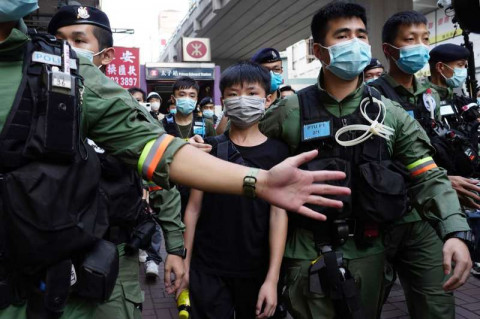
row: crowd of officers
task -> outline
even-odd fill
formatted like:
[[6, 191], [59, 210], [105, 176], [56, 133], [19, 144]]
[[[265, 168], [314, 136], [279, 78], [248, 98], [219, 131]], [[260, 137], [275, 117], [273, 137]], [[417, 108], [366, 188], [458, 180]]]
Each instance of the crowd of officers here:
[[[249, 61], [236, 63], [223, 71], [220, 83], [223, 112], [217, 116], [211, 96], [200, 99], [197, 81], [185, 76], [176, 81], [167, 102], [157, 93], [134, 88], [127, 92], [101, 73], [114, 57], [113, 40], [107, 14], [93, 7], [63, 6], [49, 23], [47, 36], [28, 31], [22, 19], [38, 7], [36, 0], [0, 3], [0, 184], [0, 318], [141, 318], [142, 293], [139, 282], [139, 248], [147, 251], [146, 261], [162, 262], [158, 252], [162, 227], [167, 254], [164, 273], [166, 291], [177, 296], [188, 290], [191, 298], [180, 310], [194, 318], [285, 318], [287, 310], [295, 318], [378, 318], [397, 275], [405, 292], [411, 318], [455, 318], [454, 290], [464, 284], [472, 269], [471, 253], [477, 247], [464, 210], [480, 209], [478, 180], [478, 102], [463, 93], [469, 51], [458, 45], [442, 44], [430, 51], [426, 17], [415, 11], [398, 12], [387, 20], [382, 31], [382, 45], [389, 71], [371, 55], [365, 8], [357, 4], [335, 1], [321, 7], [310, 22], [315, 56], [323, 64], [316, 83], [297, 92], [289, 86], [283, 86], [282, 63], [277, 49], [259, 49]], [[416, 78], [415, 74], [428, 63], [431, 77]]]

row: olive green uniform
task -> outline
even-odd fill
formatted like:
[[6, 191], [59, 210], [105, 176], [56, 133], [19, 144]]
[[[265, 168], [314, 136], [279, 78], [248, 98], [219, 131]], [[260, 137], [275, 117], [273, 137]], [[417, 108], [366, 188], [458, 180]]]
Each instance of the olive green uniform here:
[[[443, 268], [442, 240], [445, 236], [439, 238], [432, 227], [425, 221], [421, 219], [417, 211], [413, 210], [410, 215], [387, 229], [385, 239], [387, 260], [393, 265], [393, 269], [397, 272], [405, 294], [409, 311], [412, 318], [455, 318], [455, 302], [453, 293], [444, 291], [442, 287], [447, 278], [444, 273]], [[413, 104], [417, 104], [419, 99], [423, 98], [423, 93], [432, 87], [428, 81], [419, 81], [414, 77], [413, 89], [407, 89], [396, 82], [389, 74], [382, 76], [398, 94]], [[435, 114], [436, 120], [441, 120], [440, 109], [440, 97], [436, 90], [431, 90], [436, 102]], [[449, 93], [442, 90], [442, 94]]]
[[[318, 257], [312, 232], [305, 229], [291, 227], [288, 234], [285, 254], [287, 270], [287, 284], [286, 297], [290, 312], [297, 318], [334, 318], [333, 303], [322, 295], [309, 293], [307, 270], [311, 261]], [[444, 171], [435, 167], [411, 179], [412, 203], [427, 221], [435, 225], [436, 231], [443, 237], [451, 232], [469, 229], [455, 193]], [[381, 238], [377, 238], [368, 249], [360, 249], [356, 247], [354, 240], [350, 239], [341, 247], [347, 267], [352, 274], [359, 288], [362, 302], [368, 319], [378, 317], [382, 298], [385, 252]], [[430, 157], [433, 153], [433, 149], [429, 143], [428, 138], [417, 122], [396, 104], [387, 99], [381, 98], [386, 107], [385, 124], [396, 131], [387, 143], [388, 151], [394, 159], [416, 171], [416, 162], [421, 159]], [[301, 141], [301, 125], [298, 98], [296, 94], [280, 101], [273, 109], [268, 111], [259, 128], [268, 136], [279, 138], [287, 143], [293, 155]], [[329, 113], [336, 117], [352, 114], [359, 106], [363, 92], [363, 84], [339, 102], [322, 88], [322, 72], [319, 77], [318, 85], [324, 105]], [[410, 212], [404, 219], [416, 219], [419, 213]]]
[[[170, 188], [168, 166], [177, 150], [186, 143], [179, 139], [165, 138], [165, 132], [131, 96], [128, 92], [103, 75], [95, 66], [85, 59], [80, 58], [80, 73], [84, 79], [84, 87], [81, 120], [81, 127], [83, 135], [92, 139], [101, 147], [111, 154], [116, 156], [126, 163], [144, 173], [143, 177], [151, 180], [166, 189]], [[26, 27], [22, 20], [4, 41], [0, 43], [0, 99], [2, 103], [0, 110], [0, 130], [2, 130], [6, 119], [9, 114], [22, 77], [23, 49], [29, 40], [25, 33]], [[92, 318], [97, 304], [72, 297], [68, 302], [62, 318]], [[130, 270], [126, 276], [122, 273], [119, 278], [126, 294], [135, 294], [135, 299], [139, 301], [140, 290], [129, 286], [130, 280], [122, 280], [132, 275], [134, 267], [121, 267]], [[12, 306], [0, 311], [0, 318], [25, 318], [25, 306], [16, 307]], [[179, 246], [184, 244], [180, 241], [179, 230], [176, 235], [172, 230], [170, 236], [171, 246]], [[121, 264], [133, 263], [129, 258], [123, 257]], [[156, 160], [151, 161], [152, 153], [157, 154]], [[122, 257], [124, 250], [119, 247]], [[135, 271], [138, 276], [138, 265]], [[138, 286], [138, 277], [136, 281]]]

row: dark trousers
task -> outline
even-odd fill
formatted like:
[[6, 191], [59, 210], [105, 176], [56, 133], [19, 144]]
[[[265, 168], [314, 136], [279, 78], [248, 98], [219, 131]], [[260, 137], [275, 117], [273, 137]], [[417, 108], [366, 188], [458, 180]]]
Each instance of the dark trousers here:
[[189, 279], [190, 298], [192, 310], [192, 319], [233, 319], [235, 313], [235, 319], [255, 319], [255, 309], [259, 291], [265, 278], [264, 277], [252, 278], [237, 278], [214, 275], [206, 273], [192, 267], [190, 270]]

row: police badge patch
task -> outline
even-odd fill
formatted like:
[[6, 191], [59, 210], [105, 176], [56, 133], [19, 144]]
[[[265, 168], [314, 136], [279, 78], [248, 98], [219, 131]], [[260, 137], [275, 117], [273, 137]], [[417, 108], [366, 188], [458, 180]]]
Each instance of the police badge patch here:
[[88, 19], [90, 16], [86, 7], [79, 7], [77, 13], [77, 19]]

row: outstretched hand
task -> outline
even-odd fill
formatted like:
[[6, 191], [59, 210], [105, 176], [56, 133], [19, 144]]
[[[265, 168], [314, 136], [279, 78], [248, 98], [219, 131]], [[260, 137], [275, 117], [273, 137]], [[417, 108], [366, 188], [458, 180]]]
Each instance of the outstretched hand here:
[[207, 153], [208, 153], [212, 150], [212, 146], [209, 144], [207, 144], [205, 143], [203, 138], [199, 135], [194, 135], [193, 137], [189, 138], [188, 142], [193, 146]]
[[464, 206], [471, 208], [480, 209], [478, 202], [480, 202], [480, 187], [476, 185], [480, 182], [477, 180], [471, 179], [459, 176], [448, 176], [449, 180], [451, 181], [452, 187], [457, 193], [460, 203]]
[[296, 212], [310, 218], [321, 220], [326, 220], [326, 216], [304, 206], [307, 203], [315, 205], [337, 208], [341, 208], [344, 204], [340, 201], [326, 198], [319, 195], [350, 195], [350, 188], [329, 185], [324, 183], [324, 181], [345, 179], [345, 173], [338, 171], [307, 171], [297, 168], [301, 165], [314, 159], [317, 155], [317, 151], [313, 150], [287, 159], [266, 172], [266, 181], [263, 183], [257, 183], [257, 196], [264, 199], [274, 205], [292, 212]]

